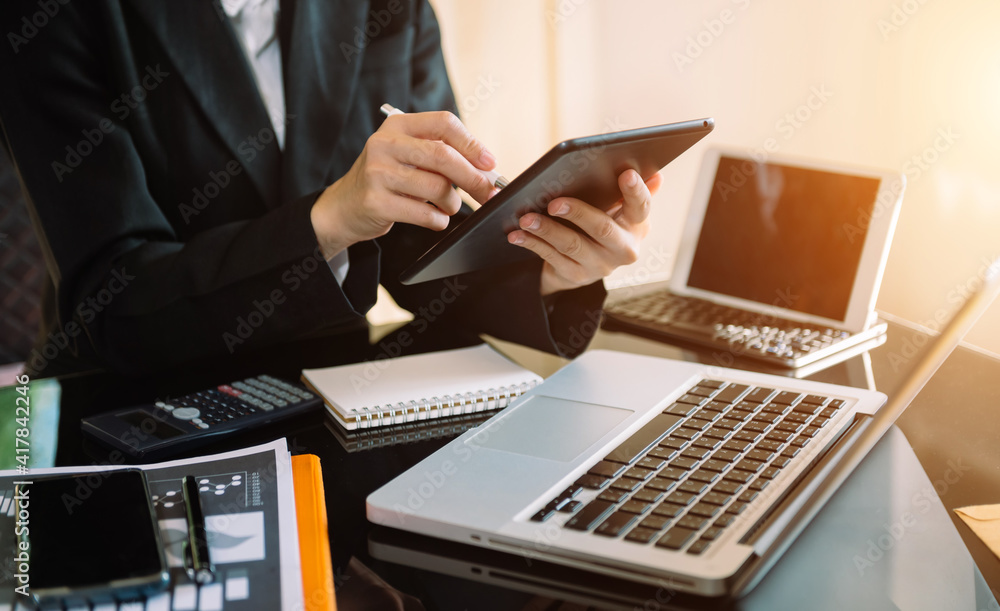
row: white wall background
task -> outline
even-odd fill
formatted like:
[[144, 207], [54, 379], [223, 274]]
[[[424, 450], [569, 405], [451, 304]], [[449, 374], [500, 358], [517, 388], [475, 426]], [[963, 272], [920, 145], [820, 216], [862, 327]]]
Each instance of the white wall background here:
[[[627, 0], [432, 0], [440, 20], [449, 69], [466, 122], [496, 153], [503, 173], [514, 176], [561, 138], [713, 115], [718, 124], [709, 142], [759, 148], [769, 137], [778, 140], [779, 152], [903, 170], [915, 155], [922, 158], [923, 169], [911, 174], [878, 304], [879, 309], [925, 325], [952, 312], [964, 287], [975, 283], [986, 259], [1000, 255], [1000, 11], [997, 0], [705, 0], [699, 1]], [[664, 170], [665, 184], [654, 205], [653, 229], [638, 263], [615, 274], [609, 286], [661, 279], [669, 273], [704, 143]], [[1000, 305], [994, 305], [969, 336], [971, 343], [1000, 353]], [[793, 124], [786, 115], [799, 113]]]

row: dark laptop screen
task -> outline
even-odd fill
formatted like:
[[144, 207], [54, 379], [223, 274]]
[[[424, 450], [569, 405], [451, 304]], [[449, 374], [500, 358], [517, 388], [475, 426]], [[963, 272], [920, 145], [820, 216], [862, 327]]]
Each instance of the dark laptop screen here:
[[722, 156], [720, 160], [688, 278], [688, 286], [835, 320], [845, 319], [868, 228], [879, 188], [879, 179], [733, 158]]

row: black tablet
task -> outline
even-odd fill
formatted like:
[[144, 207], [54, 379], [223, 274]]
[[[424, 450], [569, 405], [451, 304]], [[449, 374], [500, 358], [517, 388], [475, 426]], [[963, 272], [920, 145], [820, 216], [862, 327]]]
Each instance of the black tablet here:
[[546, 214], [547, 203], [556, 197], [567, 196], [578, 198], [602, 209], [609, 209], [621, 196], [616, 179], [625, 169], [634, 168], [645, 181], [714, 129], [714, 119], [707, 118], [567, 140], [556, 145], [491, 199], [448, 233], [400, 276], [401, 283], [413, 284], [530, 259], [537, 256], [532, 252], [508, 243], [507, 234], [518, 227], [518, 218], [531, 211]]

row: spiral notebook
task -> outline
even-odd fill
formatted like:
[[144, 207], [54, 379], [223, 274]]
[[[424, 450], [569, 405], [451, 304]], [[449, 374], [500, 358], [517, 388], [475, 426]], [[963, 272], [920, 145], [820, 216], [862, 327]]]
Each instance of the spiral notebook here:
[[513, 363], [487, 345], [402, 357], [392, 358], [334, 367], [303, 370], [302, 381], [323, 398], [330, 413], [338, 424], [348, 430], [382, 427], [505, 408], [516, 398], [542, 381], [539, 376]]

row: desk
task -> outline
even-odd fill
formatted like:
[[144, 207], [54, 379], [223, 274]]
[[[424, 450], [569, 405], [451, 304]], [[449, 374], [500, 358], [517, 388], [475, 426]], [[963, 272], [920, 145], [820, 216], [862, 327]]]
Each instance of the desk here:
[[[736, 608], [896, 608], [1000, 609], [993, 598], [1000, 592], [1000, 562], [949, 510], [962, 505], [1000, 503], [1000, 416], [993, 407], [1000, 404], [1000, 360], [965, 348], [958, 348], [893, 429], [749, 598], [731, 604]], [[325, 427], [322, 415], [304, 416], [272, 429], [244, 434], [209, 447], [204, 452], [221, 451], [285, 436], [293, 453], [316, 453], [322, 458], [330, 521], [330, 534], [335, 567], [344, 567], [355, 556], [394, 586], [423, 599], [431, 609], [536, 609], [563, 608], [538, 603], [541, 586], [504, 588], [427, 570], [372, 558], [368, 551], [370, 526], [363, 515], [366, 495], [447, 442], [435, 440], [348, 454]], [[103, 374], [63, 378], [60, 405], [35, 408], [60, 410], [58, 465], [106, 462], [108, 452], [82, 442], [77, 424], [82, 416], [150, 399], [149, 395], [190, 391], [239, 376], [265, 372], [296, 378], [301, 366], [316, 366], [323, 357], [318, 344], [305, 344], [271, 357], [189, 373], [176, 372], [151, 379], [129, 379]], [[923, 344], [921, 332], [891, 322], [888, 341], [865, 356], [858, 356], [810, 377], [817, 380], [864, 385], [890, 392], [905, 372], [913, 346]], [[593, 346], [689, 360], [704, 360], [705, 354], [621, 334], [600, 331]], [[857, 562], [907, 508], [922, 509], [913, 498], [924, 493], [929, 501], [916, 526], [894, 542], [870, 568]], [[654, 592], [635, 601], [636, 589], [623, 601], [601, 599], [601, 606], [637, 608], [705, 607], [707, 602], [672, 596], [668, 602]], [[545, 376], [561, 366], [561, 360], [519, 347], [503, 345], [512, 357]], [[451, 553], [446, 545], [425, 544], [424, 553], [437, 557], [444, 567], [463, 562], [503, 562], [492, 558], [464, 560], [458, 556], [480, 553], [463, 547]], [[592, 597], [579, 597], [576, 590], [596, 581], [572, 574], [561, 597], [597, 605]], [[360, 581], [340, 578], [338, 594], [347, 596]], [[469, 338], [438, 338], [438, 348], [469, 343]], [[755, 368], [751, 362], [737, 362], [733, 366]], [[376, 539], [383, 548], [396, 542]]]

